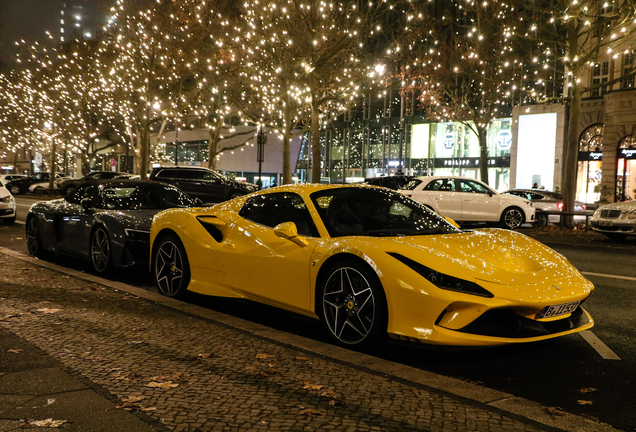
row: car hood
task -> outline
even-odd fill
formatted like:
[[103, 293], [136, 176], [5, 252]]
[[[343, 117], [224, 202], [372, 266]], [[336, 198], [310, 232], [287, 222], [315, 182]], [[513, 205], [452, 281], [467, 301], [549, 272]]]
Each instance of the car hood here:
[[439, 272], [463, 279], [470, 279], [508, 285], [539, 284], [564, 278], [581, 277], [579, 272], [561, 255], [541, 243], [514, 231], [498, 229], [484, 229], [454, 234], [387, 238], [386, 252], [397, 253]]
[[11, 195], [9, 191], [4, 187], [0, 187], [0, 198], [5, 198]]
[[636, 210], [636, 200], [631, 200], [633, 201], [628, 201], [622, 202], [612, 203], [601, 206], [598, 210], [614, 210], [629, 211]]

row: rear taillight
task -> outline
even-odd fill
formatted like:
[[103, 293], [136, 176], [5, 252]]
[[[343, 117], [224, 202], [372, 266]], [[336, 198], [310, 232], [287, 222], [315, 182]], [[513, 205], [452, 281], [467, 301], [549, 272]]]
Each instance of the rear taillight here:
[[582, 210], [586, 210], [586, 205], [584, 204], [582, 204], [581, 207]]
[[557, 206], [559, 210], [562, 210], [564, 206], [565, 205], [561, 202], [562, 203], [558, 203]]

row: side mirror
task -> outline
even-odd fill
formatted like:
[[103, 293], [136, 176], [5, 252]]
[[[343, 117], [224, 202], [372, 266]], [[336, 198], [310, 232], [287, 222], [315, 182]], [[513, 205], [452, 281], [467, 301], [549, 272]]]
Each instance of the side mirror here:
[[461, 229], [459, 225], [459, 224], [452, 219], [448, 217], [444, 217], [445, 220], [455, 227], [459, 229]]
[[80, 202], [80, 206], [85, 210], [83, 211], [88, 211], [92, 206], [92, 200], [89, 198], [83, 198]]
[[287, 239], [302, 247], [306, 246], [310, 243], [302, 237], [298, 236], [297, 227], [293, 222], [284, 222], [274, 227], [274, 232], [276, 236]]

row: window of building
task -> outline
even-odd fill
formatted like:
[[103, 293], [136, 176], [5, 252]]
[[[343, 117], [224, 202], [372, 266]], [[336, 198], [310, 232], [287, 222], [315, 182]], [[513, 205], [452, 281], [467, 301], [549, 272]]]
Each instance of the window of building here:
[[[601, 62], [594, 65], [592, 82], [592, 86], [608, 82], [609, 76], [609, 61], [604, 61], [606, 62]], [[593, 97], [597, 97], [602, 96], [606, 94], [608, 90], [608, 86], [602, 86], [604, 87], [599, 87], [592, 90], [591, 95]]]
[[621, 82], [621, 88], [626, 89], [630, 88], [634, 88], [635, 79], [634, 75], [627, 76], [634, 71], [634, 53], [628, 53], [623, 56], [623, 70], [622, 72], [623, 78]]

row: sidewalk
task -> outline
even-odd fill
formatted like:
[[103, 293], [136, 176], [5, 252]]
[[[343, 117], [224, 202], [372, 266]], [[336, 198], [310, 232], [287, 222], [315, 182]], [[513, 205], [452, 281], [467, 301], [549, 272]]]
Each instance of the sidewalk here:
[[200, 431], [327, 431], [416, 431], [607, 431], [615, 429], [571, 414], [553, 415], [546, 407], [521, 398], [278, 331], [143, 290], [63, 268], [0, 247], [0, 432], [38, 425], [37, 431], [65, 420], [58, 428], [71, 431], [147, 431], [151, 430]]

